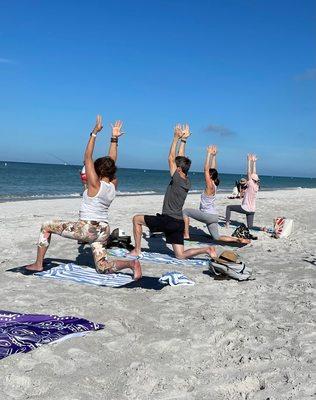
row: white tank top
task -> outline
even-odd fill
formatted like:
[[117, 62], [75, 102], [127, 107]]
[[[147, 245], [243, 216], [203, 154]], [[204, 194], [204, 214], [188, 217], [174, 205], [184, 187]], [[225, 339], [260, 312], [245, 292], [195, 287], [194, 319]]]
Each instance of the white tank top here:
[[201, 195], [200, 207], [200, 211], [211, 214], [218, 214], [214, 204], [215, 203], [216, 193], [216, 185], [214, 185], [215, 187], [215, 191], [214, 195], [207, 195], [204, 190], [203, 193]]
[[88, 196], [88, 190], [84, 191], [81, 205], [79, 213], [80, 220], [86, 220], [102, 222], [108, 222], [108, 210], [110, 205], [115, 198], [116, 192], [114, 184], [101, 181], [100, 188], [97, 194], [93, 197]]

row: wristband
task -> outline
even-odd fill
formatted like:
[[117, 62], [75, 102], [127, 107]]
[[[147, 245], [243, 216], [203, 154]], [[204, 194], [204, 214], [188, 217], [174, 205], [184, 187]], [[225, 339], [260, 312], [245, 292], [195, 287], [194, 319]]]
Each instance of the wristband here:
[[118, 138], [116, 137], [111, 137], [111, 143], [118, 143]]
[[186, 143], [187, 141], [183, 139], [181, 139], [181, 142]]
[[90, 134], [90, 138], [92, 136], [93, 137], [97, 137], [97, 134], [93, 132], [91, 132]]

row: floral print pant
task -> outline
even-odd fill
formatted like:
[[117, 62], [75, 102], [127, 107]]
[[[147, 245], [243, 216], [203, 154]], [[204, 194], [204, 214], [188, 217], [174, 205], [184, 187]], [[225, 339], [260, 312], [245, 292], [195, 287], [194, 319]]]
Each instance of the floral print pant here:
[[75, 222], [64, 221], [60, 220], [53, 220], [44, 223], [41, 228], [38, 244], [39, 247], [48, 247], [50, 243], [52, 233], [57, 234], [63, 237], [90, 243], [97, 272], [102, 273], [108, 273], [115, 272], [115, 262], [111, 261], [108, 261], [106, 245], [110, 232], [110, 228], [107, 222], [87, 221], [79, 220]]

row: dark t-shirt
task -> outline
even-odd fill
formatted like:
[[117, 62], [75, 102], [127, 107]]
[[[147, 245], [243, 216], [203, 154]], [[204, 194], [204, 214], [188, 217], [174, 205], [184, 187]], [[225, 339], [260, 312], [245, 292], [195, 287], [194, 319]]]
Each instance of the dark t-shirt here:
[[189, 190], [191, 186], [191, 183], [188, 177], [184, 179], [179, 174], [177, 170], [172, 177], [166, 192], [163, 205], [162, 214], [164, 214], [177, 219], [183, 219], [182, 210], [185, 201]]

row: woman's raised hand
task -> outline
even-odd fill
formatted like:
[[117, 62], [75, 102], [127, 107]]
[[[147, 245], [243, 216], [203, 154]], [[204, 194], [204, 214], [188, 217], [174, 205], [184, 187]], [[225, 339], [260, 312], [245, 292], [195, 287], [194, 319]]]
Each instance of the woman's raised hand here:
[[96, 123], [94, 128], [93, 131], [95, 133], [96, 133], [100, 132], [103, 128], [102, 121], [102, 117], [101, 115], [97, 115], [96, 119]]
[[256, 162], [257, 160], [257, 156], [254, 154], [253, 153], [249, 153], [247, 156], [248, 161], [251, 161]]
[[189, 125], [188, 124], [184, 124], [183, 126], [182, 124], [182, 134], [181, 138], [187, 139], [191, 134]]
[[211, 145], [207, 147], [207, 153], [208, 153], [214, 156], [217, 154], [217, 146], [215, 145]]
[[112, 136], [115, 137], [119, 137], [125, 133], [122, 131], [121, 131], [123, 123], [122, 121], [118, 120], [119, 121], [115, 121], [114, 125], [112, 124], [111, 123], [112, 131]]

